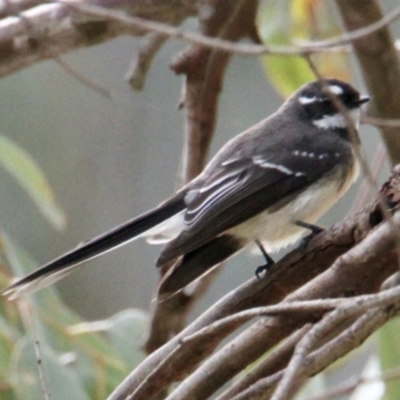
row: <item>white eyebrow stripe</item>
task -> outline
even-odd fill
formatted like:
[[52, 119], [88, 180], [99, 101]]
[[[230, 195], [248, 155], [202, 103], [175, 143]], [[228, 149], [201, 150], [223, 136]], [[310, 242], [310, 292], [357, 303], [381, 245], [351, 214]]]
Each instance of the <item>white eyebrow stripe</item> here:
[[268, 162], [263, 159], [259, 156], [254, 156], [252, 159], [254, 164], [258, 165], [263, 168], [268, 168], [275, 169], [279, 171], [288, 175], [293, 175], [294, 173], [293, 171], [286, 167], [282, 165], [277, 164]]
[[298, 100], [301, 104], [310, 104], [317, 101], [321, 101], [316, 96], [310, 97], [304, 96], [300, 96]]
[[343, 93], [343, 88], [337, 85], [329, 85], [329, 88], [332, 93], [336, 95], [342, 95]]

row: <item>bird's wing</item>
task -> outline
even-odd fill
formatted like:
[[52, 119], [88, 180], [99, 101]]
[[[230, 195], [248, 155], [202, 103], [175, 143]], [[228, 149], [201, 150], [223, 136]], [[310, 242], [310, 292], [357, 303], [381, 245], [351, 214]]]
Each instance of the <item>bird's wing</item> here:
[[326, 157], [322, 159], [307, 157], [293, 157], [285, 166], [277, 160], [272, 162], [261, 154], [245, 159], [234, 159], [223, 162], [209, 178], [198, 188], [189, 192], [186, 197], [187, 208], [185, 214], [185, 228], [179, 236], [167, 245], [161, 254], [157, 264], [159, 266], [193, 250], [206, 243], [227, 230], [249, 219], [271, 206], [282, 207], [291, 199], [291, 195], [300, 192], [325, 175], [337, 165], [333, 157]]

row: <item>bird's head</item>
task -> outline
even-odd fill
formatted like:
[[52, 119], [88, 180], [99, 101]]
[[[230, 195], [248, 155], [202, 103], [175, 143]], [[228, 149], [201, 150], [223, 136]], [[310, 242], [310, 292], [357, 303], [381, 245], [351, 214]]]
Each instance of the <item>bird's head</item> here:
[[347, 127], [346, 113], [353, 118], [355, 125], [358, 126], [360, 118], [360, 107], [371, 99], [369, 96], [360, 94], [357, 90], [348, 83], [335, 79], [328, 79], [323, 81], [314, 81], [303, 86], [298, 90], [288, 99], [287, 104], [299, 110], [301, 115], [313, 124], [319, 128], [326, 129], [342, 129]]

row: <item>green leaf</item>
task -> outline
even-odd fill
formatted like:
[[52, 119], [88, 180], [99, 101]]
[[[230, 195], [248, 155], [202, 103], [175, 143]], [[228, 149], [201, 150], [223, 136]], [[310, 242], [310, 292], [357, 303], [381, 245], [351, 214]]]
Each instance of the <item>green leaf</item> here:
[[[320, 40], [339, 34], [340, 30], [339, 22], [333, 18], [332, 5], [328, 2], [322, 2], [318, 0], [264, 0], [261, 5], [257, 17], [257, 26], [262, 40], [265, 45], [295, 45], [305, 41]], [[305, 83], [315, 79], [314, 74], [303, 57], [295, 56], [284, 56], [268, 55], [261, 58], [262, 65], [272, 84], [283, 96], [287, 97]], [[332, 53], [327, 52], [314, 55], [312, 59], [320, 73], [327, 77], [334, 77], [344, 80], [350, 80], [349, 54], [336, 52]]]
[[301, 86], [307, 82], [314, 80], [314, 76], [305, 60], [299, 57], [291, 57], [291, 58], [279, 56], [271, 56], [269, 57], [263, 57], [261, 62], [271, 81], [276, 90], [286, 98]]
[[140, 347], [141, 341], [147, 330], [148, 322], [148, 316], [142, 311], [135, 309], [128, 309], [118, 313], [108, 320], [110, 324], [107, 332], [115, 348], [121, 359], [125, 360], [126, 364], [132, 369], [138, 365], [143, 360], [145, 356]]
[[[379, 347], [379, 353], [382, 372], [400, 366], [400, 344], [399, 340], [400, 320], [396, 319], [388, 323], [378, 331]], [[400, 391], [400, 379], [394, 379], [386, 382], [385, 400], [398, 400]]]
[[66, 222], [66, 218], [64, 213], [55, 200], [55, 196], [42, 171], [29, 154], [9, 139], [0, 134], [0, 163], [20, 184], [33, 200], [39, 209], [49, 222], [57, 229], [64, 229]]
[[[81, 318], [66, 306], [63, 303], [54, 286], [43, 289], [27, 297], [36, 312], [35, 315], [39, 318], [37, 323], [40, 328], [40, 333], [45, 337], [47, 342], [59, 349], [69, 351], [71, 346], [75, 346], [95, 358], [98, 358], [104, 364], [114, 368], [121, 369], [122, 363], [112, 349], [111, 344], [97, 333], [81, 335], [73, 335], [70, 330], [70, 327], [82, 322]], [[23, 276], [38, 267], [37, 263], [13, 240], [12, 240], [5, 234], [0, 232], [0, 244], [13, 273], [17, 276]]]
[[[83, 323], [81, 318], [63, 304], [55, 289], [50, 287], [19, 300], [25, 304], [24, 309], [29, 309], [29, 324], [18, 323], [26, 318], [26, 314], [21, 314], [20, 318], [13, 320], [19, 329], [13, 329], [13, 325], [8, 326], [7, 321], [0, 319], [0, 327], [6, 325], [2, 336], [0, 333], [0, 355], [5, 367], [0, 369], [0, 383], [4, 376], [6, 380], [3, 387], [7, 385], [10, 373], [5, 374], [9, 368], [11, 354], [14, 354], [14, 361], [17, 365], [10, 386], [21, 385], [16, 388], [21, 397], [29, 400], [33, 397], [23, 397], [32, 389], [32, 396], [37, 394], [37, 366], [34, 362], [34, 341], [39, 338], [42, 351], [51, 358], [46, 362], [51, 366], [50, 379], [55, 382], [60, 379], [65, 367], [71, 378], [78, 379], [82, 390], [92, 399], [104, 399], [126, 376], [132, 369], [131, 365], [135, 365], [144, 357], [139, 348], [141, 334], [144, 330], [146, 318], [143, 312], [129, 310], [107, 320], [105, 329], [76, 329], [92, 323]], [[14, 274], [23, 275], [38, 266], [26, 252], [5, 234], [0, 232], [0, 245]], [[21, 337], [26, 338], [21, 343], [30, 348], [31, 356], [27, 358], [13, 352], [14, 343]], [[16, 302], [9, 302], [4, 298], [2, 305], [6, 315], [18, 315], [17, 310], [9, 310], [15, 308]], [[104, 334], [109, 328], [112, 332], [117, 326], [122, 327], [122, 333], [114, 332], [109, 334], [115, 339], [111, 340]], [[35, 327], [26, 333], [21, 332], [24, 326]], [[126, 352], [121, 348], [123, 341], [121, 334], [126, 339]], [[129, 339], [126, 329], [134, 323]], [[5, 399], [5, 391], [0, 392], [0, 400]], [[34, 384], [36, 389], [29, 386]], [[77, 386], [74, 382], [71, 387]]]

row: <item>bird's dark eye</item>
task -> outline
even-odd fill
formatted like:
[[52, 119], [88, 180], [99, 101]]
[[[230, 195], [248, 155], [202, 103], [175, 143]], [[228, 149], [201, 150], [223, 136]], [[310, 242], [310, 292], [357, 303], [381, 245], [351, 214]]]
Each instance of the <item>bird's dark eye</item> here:
[[341, 101], [345, 104], [350, 104], [356, 100], [356, 96], [353, 95], [353, 94], [346, 92], [341, 96]]

